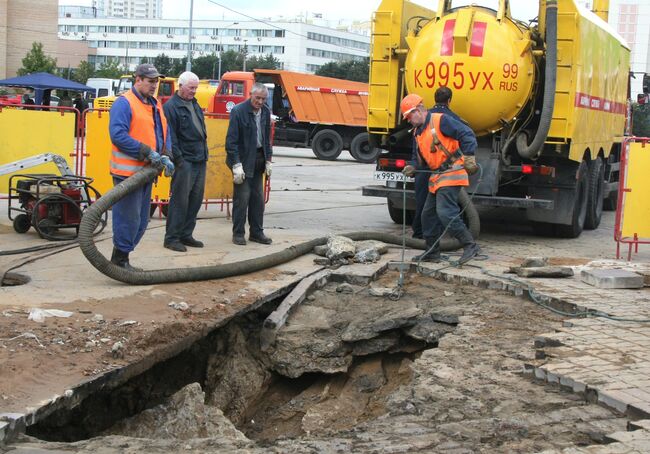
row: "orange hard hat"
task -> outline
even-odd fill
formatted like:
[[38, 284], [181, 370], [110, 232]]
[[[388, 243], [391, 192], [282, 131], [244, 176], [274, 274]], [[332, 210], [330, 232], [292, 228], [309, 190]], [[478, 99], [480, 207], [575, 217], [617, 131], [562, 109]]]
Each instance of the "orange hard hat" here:
[[423, 102], [423, 98], [416, 94], [409, 94], [403, 98], [400, 104], [400, 108], [402, 115], [404, 119]]

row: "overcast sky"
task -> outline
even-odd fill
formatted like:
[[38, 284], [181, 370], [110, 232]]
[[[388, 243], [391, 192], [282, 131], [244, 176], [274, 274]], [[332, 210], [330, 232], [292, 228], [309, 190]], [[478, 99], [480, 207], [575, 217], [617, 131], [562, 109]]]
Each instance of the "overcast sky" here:
[[[371, 18], [372, 13], [380, 3], [380, 0], [266, 0], [194, 0], [194, 19], [220, 19], [242, 21], [247, 19], [245, 15], [260, 19], [267, 18], [277, 18], [281, 16], [288, 18], [307, 15], [311, 17], [315, 14], [321, 14], [324, 20], [349, 22], [353, 20], [363, 21]], [[167, 19], [189, 19], [189, 0], [163, 0], [163, 17]], [[532, 2], [528, 0], [512, 0], [511, 5], [514, 17], [528, 21], [537, 15], [537, 2]], [[453, 6], [475, 3], [497, 9], [498, 0], [475, 0], [471, 1], [453, 0]], [[90, 5], [92, 0], [61, 0], [60, 4]], [[415, 2], [435, 10], [437, 4], [437, 0], [419, 0]]]

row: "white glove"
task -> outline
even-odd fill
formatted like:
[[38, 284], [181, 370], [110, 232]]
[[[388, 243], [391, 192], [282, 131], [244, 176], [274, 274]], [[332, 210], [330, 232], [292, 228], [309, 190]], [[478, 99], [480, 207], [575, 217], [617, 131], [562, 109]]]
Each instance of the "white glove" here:
[[238, 163], [232, 166], [233, 178], [234, 184], [241, 184], [243, 183], [245, 179], [245, 175], [242, 164]]
[[272, 173], [272, 162], [270, 161], [266, 161], [265, 170], [267, 178], [270, 178]]

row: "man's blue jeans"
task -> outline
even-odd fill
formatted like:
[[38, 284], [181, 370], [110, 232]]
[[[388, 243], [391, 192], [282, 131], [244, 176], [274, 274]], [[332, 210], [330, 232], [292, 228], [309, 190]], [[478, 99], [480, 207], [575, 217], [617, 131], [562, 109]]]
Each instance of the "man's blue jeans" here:
[[171, 184], [171, 197], [167, 217], [164, 244], [172, 243], [191, 238], [196, 224], [196, 218], [203, 202], [206, 171], [206, 162], [194, 162], [184, 161], [180, 167], [176, 167]]
[[460, 239], [468, 236], [471, 240], [471, 235], [468, 230], [459, 214], [460, 208], [458, 201], [461, 186], [448, 186], [439, 188], [435, 193], [429, 192], [422, 212], [422, 217], [423, 235], [425, 239], [430, 239], [437, 240], [442, 234], [445, 228], [449, 225], [448, 231], [453, 236]]
[[[133, 251], [141, 239], [145, 232], [149, 221], [152, 183], [148, 183], [147, 185], [129, 194], [118, 202], [112, 208], [113, 245], [119, 250], [125, 253], [129, 253]], [[125, 178], [113, 176], [114, 185], [120, 184]]]

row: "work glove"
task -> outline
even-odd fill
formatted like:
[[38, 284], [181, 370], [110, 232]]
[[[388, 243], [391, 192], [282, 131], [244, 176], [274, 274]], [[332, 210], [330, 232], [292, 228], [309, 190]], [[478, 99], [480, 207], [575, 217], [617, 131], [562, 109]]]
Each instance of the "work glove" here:
[[265, 171], [267, 178], [270, 178], [272, 173], [272, 162], [270, 161], [266, 161], [265, 167]]
[[415, 174], [415, 167], [411, 165], [407, 165], [403, 168], [402, 173], [407, 177], [413, 177]]
[[468, 155], [464, 156], [464, 167], [468, 175], [473, 175], [478, 172], [478, 166], [475, 159], [475, 156], [471, 155]]
[[164, 174], [166, 177], [170, 177], [174, 174], [175, 167], [171, 160], [168, 156], [164, 155], [161, 159], [160, 163], [161, 162], [162, 166], [164, 166]]
[[160, 167], [161, 155], [152, 149], [152, 148], [145, 144], [141, 144], [139, 152], [141, 157], [146, 160], [150, 162], [153, 167]]
[[238, 164], [233, 165], [232, 169], [233, 175], [233, 180], [234, 184], [241, 184], [243, 183], [245, 179], [245, 175], [242, 164], [240, 163], [236, 163]]

